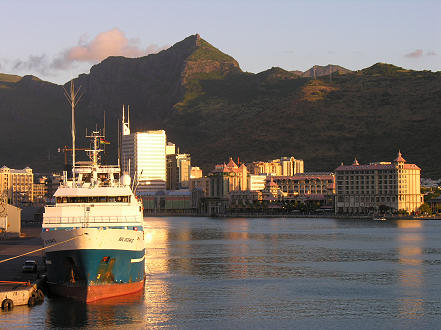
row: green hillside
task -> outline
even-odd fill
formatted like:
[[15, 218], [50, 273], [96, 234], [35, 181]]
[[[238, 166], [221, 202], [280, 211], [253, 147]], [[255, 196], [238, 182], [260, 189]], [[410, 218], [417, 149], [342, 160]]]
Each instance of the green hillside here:
[[[304, 160], [306, 171], [333, 171], [341, 162], [350, 163], [356, 157], [361, 163], [392, 160], [400, 148], [406, 159], [422, 167], [424, 176], [441, 177], [440, 158], [437, 152], [440, 148], [439, 135], [441, 124], [441, 73], [435, 72], [406, 70], [389, 64], [379, 63], [354, 73], [336, 65], [315, 68], [324, 74], [315, 80], [300, 72], [290, 72], [276, 67], [257, 74], [242, 72], [236, 61], [195, 34], [156, 54], [138, 58], [110, 57], [91, 68], [90, 73], [81, 75], [74, 82], [80, 87], [83, 95], [77, 109], [77, 128], [78, 144], [86, 142], [81, 138], [85, 129], [103, 125], [104, 111], [106, 115], [106, 132], [112, 143], [107, 149], [106, 159], [114, 162], [117, 149], [117, 124], [123, 104], [130, 104], [132, 130], [166, 129], [169, 140], [177, 144], [182, 152], [192, 153], [192, 164], [202, 166], [206, 171], [231, 156], [245, 161], [264, 160], [293, 155]], [[63, 167], [63, 155], [57, 154], [57, 147], [70, 144], [70, 115], [68, 104], [63, 100], [63, 87], [27, 76], [21, 77], [1, 74], [0, 79], [0, 113], [4, 119], [0, 124], [1, 152], [4, 165], [20, 168], [30, 166], [38, 171], [58, 169]], [[336, 70], [331, 77], [326, 73], [330, 70]]]

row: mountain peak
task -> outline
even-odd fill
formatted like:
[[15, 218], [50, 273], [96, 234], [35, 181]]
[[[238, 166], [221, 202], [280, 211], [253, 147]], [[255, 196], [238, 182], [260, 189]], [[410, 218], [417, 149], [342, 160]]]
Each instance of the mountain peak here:
[[278, 79], [276, 80], [294, 79], [299, 77], [299, 75], [293, 72], [287, 71], [279, 67], [273, 67], [269, 69], [259, 73], [256, 75], [263, 77], [267, 80], [271, 80]]
[[185, 62], [185, 68], [182, 75], [182, 81], [184, 85], [189, 79], [208, 77], [207, 74], [211, 78], [222, 77], [231, 72], [241, 72], [238, 62], [232, 57], [224, 53], [200, 37], [198, 34], [186, 38], [182, 42], [189, 40], [194, 41], [195, 48], [187, 58]]
[[346, 74], [352, 72], [351, 70], [345, 68], [338, 65], [330, 64], [329, 64], [325, 66], [315, 65], [311, 68], [303, 73], [302, 77], [314, 77], [314, 70], [315, 72], [315, 77], [318, 77], [328, 75], [331, 73]]
[[406, 72], [410, 70], [405, 70], [404, 68], [400, 67], [391, 64], [379, 62], [370, 67], [366, 68], [360, 71], [364, 74], [375, 75], [380, 75], [389, 76], [397, 74], [399, 72]]

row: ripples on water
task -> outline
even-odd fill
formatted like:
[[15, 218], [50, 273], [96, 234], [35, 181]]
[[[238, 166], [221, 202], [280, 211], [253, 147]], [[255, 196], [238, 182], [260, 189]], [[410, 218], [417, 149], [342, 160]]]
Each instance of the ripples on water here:
[[376, 222], [363, 220], [303, 219], [218, 219], [217, 218], [145, 218], [147, 277], [145, 292], [139, 295], [121, 297], [85, 305], [62, 299], [46, 299], [45, 303], [34, 308], [18, 307], [12, 312], [0, 312], [0, 327], [29, 326], [33, 328], [81, 327], [141, 328], [145, 327], [210, 328], [284, 328], [301, 327], [324, 328], [422, 328], [437, 328], [441, 311], [441, 246], [440, 242], [441, 222], [404, 220], [392, 222]]

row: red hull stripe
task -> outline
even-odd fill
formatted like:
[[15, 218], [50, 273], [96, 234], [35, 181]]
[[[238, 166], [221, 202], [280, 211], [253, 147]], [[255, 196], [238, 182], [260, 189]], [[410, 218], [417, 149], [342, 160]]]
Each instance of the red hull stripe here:
[[50, 287], [51, 293], [62, 296], [74, 299], [79, 301], [88, 303], [103, 299], [119, 296], [131, 294], [138, 292], [142, 290], [144, 286], [144, 280], [139, 282], [125, 283], [119, 283], [111, 284], [76, 287], [65, 286], [53, 284], [49, 283]]

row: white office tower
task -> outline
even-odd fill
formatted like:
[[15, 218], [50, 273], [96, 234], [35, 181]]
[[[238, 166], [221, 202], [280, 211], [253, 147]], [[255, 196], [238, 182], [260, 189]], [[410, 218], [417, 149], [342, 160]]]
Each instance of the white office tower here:
[[123, 108], [122, 133], [121, 146], [121, 163], [123, 170], [128, 172], [135, 184], [137, 193], [160, 191], [166, 189], [166, 134], [164, 130], [154, 130], [143, 132], [131, 133], [129, 125], [129, 110], [125, 119], [124, 107]]

